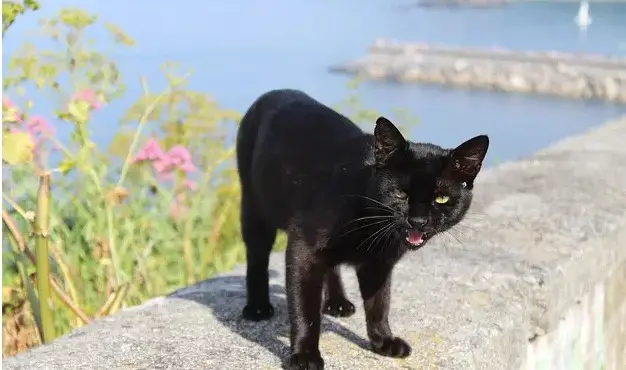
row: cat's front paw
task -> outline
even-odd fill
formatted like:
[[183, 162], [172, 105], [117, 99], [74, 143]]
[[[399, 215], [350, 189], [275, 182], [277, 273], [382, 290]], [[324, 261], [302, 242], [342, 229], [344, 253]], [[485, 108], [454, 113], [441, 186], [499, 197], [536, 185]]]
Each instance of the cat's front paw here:
[[380, 355], [397, 358], [404, 358], [409, 356], [411, 352], [411, 346], [404, 340], [398, 337], [385, 337], [372, 343], [372, 347], [374, 352]]
[[320, 355], [315, 353], [295, 353], [290, 356], [288, 363], [287, 370], [324, 370], [324, 362]]
[[349, 317], [355, 313], [355, 307], [350, 301], [343, 297], [336, 298], [328, 299], [324, 304], [323, 309], [323, 313], [331, 316], [338, 317]]
[[274, 310], [273, 306], [269, 303], [261, 305], [257, 305], [249, 304], [245, 306], [242, 312], [242, 317], [247, 320], [253, 321], [257, 321], [268, 320], [273, 316]]

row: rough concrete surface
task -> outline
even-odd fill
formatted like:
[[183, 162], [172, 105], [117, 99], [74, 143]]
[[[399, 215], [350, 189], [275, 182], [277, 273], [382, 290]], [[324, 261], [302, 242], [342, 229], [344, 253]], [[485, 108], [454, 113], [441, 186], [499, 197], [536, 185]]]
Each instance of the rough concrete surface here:
[[[413, 345], [413, 354], [406, 360], [383, 359], [366, 349], [364, 317], [353, 271], [345, 270], [346, 289], [358, 308], [354, 316], [344, 319], [325, 318], [321, 347], [328, 369], [517, 369], [523, 365], [528, 339], [552, 329], [565, 309], [605, 274], [607, 269], [626, 258], [625, 241], [617, 239], [626, 225], [626, 123], [625, 117], [576, 137], [565, 139], [525, 160], [504, 164], [479, 175], [472, 215], [449, 235], [444, 235], [424, 249], [408, 256], [397, 266], [394, 275], [391, 320], [392, 328]], [[278, 369], [288, 350], [283, 254], [272, 255], [272, 299], [277, 313], [270, 322], [252, 323], [241, 320], [239, 315], [244, 303], [244, 267], [240, 266], [232, 272], [153, 300], [77, 330], [49, 344], [2, 362], [6, 369]]]

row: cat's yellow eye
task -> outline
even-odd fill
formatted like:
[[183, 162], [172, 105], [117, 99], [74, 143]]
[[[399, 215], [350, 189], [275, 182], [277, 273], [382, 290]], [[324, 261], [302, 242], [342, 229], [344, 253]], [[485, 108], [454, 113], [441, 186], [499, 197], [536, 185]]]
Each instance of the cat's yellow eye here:
[[439, 196], [435, 198], [435, 202], [439, 204], [444, 204], [448, 202], [450, 198], [448, 197], [450, 196]]

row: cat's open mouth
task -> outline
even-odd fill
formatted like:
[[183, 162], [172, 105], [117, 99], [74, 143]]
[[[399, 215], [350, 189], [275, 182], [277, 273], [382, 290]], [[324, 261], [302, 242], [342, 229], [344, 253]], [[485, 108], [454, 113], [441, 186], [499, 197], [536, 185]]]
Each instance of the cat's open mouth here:
[[428, 234], [420, 231], [414, 230], [407, 230], [407, 232], [406, 241], [413, 247], [418, 247], [422, 245], [428, 237]]

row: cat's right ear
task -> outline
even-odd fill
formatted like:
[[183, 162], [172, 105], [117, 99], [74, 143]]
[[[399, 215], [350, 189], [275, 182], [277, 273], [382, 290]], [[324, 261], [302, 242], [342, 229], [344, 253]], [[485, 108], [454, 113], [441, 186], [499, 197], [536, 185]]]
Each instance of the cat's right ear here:
[[376, 126], [374, 131], [374, 135], [375, 147], [374, 145], [376, 163], [379, 165], [385, 164], [392, 155], [397, 152], [406, 148], [407, 142], [394, 124], [385, 117], [379, 117], [376, 121]]
[[482, 163], [487, 153], [489, 145], [489, 139], [487, 135], [480, 135], [466, 141], [450, 152], [448, 163], [443, 172], [443, 176], [450, 179], [463, 184], [470, 189], [473, 187], [473, 183], [482, 166]]

